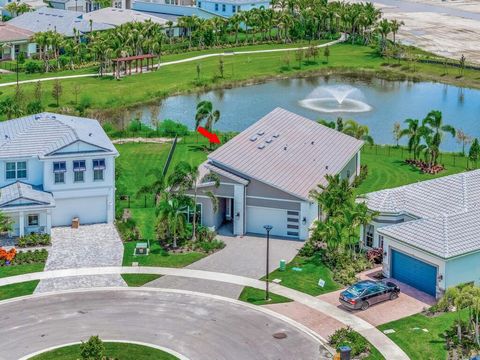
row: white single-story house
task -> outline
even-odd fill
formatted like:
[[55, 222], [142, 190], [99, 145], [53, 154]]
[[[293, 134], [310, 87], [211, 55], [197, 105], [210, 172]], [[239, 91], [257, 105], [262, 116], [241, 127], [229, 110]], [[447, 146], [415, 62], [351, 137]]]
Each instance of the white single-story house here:
[[13, 230], [9, 236], [22, 236], [33, 232], [50, 233], [51, 226], [66, 226], [71, 224], [73, 218], [78, 218], [81, 224], [102, 223], [110, 223], [114, 222], [115, 190], [115, 159], [119, 154], [98, 122], [91, 119], [48, 113], [43, 113], [0, 122], [0, 188], [0, 210], [12, 218], [14, 222]]
[[447, 288], [463, 283], [471, 283], [480, 284], [480, 170], [476, 170], [386, 190], [366, 194], [366, 203], [371, 210], [379, 213], [371, 224], [365, 226], [362, 232], [362, 240], [365, 248], [383, 248], [383, 272], [385, 276], [397, 279], [436, 297], [441, 296]]
[[[310, 225], [320, 216], [318, 206], [309, 196], [309, 192], [320, 184], [326, 184], [325, 176], [337, 174], [352, 181], [360, 170], [360, 152], [363, 142], [281, 108], [277, 108], [210, 154], [207, 161], [202, 164], [199, 169], [202, 178], [210, 172], [216, 174], [220, 180], [220, 186], [216, 187], [210, 182], [201, 182], [198, 186], [198, 195], [197, 207], [200, 207], [201, 223], [205, 226], [217, 228], [225, 224], [231, 224], [233, 234], [242, 235], [246, 233], [265, 234], [264, 225], [273, 225], [272, 235], [304, 240], [308, 238]], [[219, 210], [215, 212], [210, 198], [205, 195], [206, 191], [212, 191], [219, 201]]]
[[102, 23], [117, 26], [132, 22], [142, 22], [149, 21], [165, 26], [168, 20], [163, 18], [145, 13], [139, 12], [134, 10], [117, 8], [111, 7], [107, 7], [87, 13], [82, 16], [82, 19], [89, 21], [92, 21], [96, 23]]
[[0, 60], [15, 60], [18, 55], [22, 52], [27, 57], [36, 53], [36, 44], [31, 42], [34, 33], [28, 30], [17, 27], [7, 23], [0, 21]]

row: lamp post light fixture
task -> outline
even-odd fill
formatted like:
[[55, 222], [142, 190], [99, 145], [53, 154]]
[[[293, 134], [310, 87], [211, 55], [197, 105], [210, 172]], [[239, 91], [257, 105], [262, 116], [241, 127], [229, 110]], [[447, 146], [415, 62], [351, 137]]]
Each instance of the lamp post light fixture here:
[[267, 238], [266, 257], [266, 291], [265, 300], [267, 301], [271, 300], [269, 298], [269, 236], [271, 229], [272, 231], [273, 226], [269, 225], [264, 225], [264, 227], [267, 233]]

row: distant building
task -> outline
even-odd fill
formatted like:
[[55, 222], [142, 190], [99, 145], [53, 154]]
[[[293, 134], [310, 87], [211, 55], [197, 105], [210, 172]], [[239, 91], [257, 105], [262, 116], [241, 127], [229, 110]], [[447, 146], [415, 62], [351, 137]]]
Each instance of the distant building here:
[[83, 13], [79, 12], [45, 7], [44, 8], [31, 12], [23, 14], [9, 21], [8, 24], [23, 29], [28, 30], [34, 33], [50, 31], [54, 31], [67, 37], [74, 37], [74, 29], [78, 31], [82, 34], [89, 33], [91, 30], [96, 31], [106, 30], [114, 27], [107, 24], [94, 22], [90, 24], [88, 20], [82, 19]]
[[209, 19], [217, 16], [213, 13], [209, 12], [195, 6], [189, 5], [177, 5], [173, 4], [174, 0], [172, 0], [169, 4], [169, 0], [134, 0], [132, 4], [132, 9], [144, 12], [165, 18], [176, 22], [179, 17], [188, 16], [196, 16], [203, 19]]
[[267, 0], [197, 0], [197, 7], [204, 10], [215, 14], [221, 16], [226, 17], [230, 17], [239, 12], [244, 11], [248, 11], [255, 8], [267, 8], [270, 6], [270, 2]]
[[13, 60], [17, 57], [19, 53], [30, 54], [36, 53], [36, 45], [30, 42], [30, 39], [33, 37], [34, 33], [28, 30], [19, 28], [4, 22], [0, 22], [0, 60]]
[[131, 22], [144, 22], [148, 20], [158, 24], [165, 25], [169, 20], [160, 17], [146, 13], [144, 13], [129, 9], [125, 9], [110, 7], [104, 8], [84, 14], [83, 13], [82, 19], [89, 21], [92, 21], [96, 23], [101, 23], [108, 24], [114, 26], [119, 26]]
[[50, 6], [57, 9], [74, 11], [77, 12], [85, 12], [86, 10], [86, 1], [84, 0], [50, 0], [49, 2]]

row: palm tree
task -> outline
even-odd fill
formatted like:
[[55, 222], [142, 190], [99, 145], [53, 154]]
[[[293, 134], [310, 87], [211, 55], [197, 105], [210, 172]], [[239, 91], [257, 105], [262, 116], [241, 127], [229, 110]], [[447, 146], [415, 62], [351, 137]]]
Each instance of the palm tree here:
[[390, 22], [390, 29], [393, 35], [393, 40], [394, 46], [396, 43], [396, 35], [398, 32], [401, 26], [405, 24], [403, 21], [399, 21], [395, 19]]
[[219, 177], [213, 173], [209, 173], [200, 178], [198, 167], [192, 165], [185, 161], [181, 161], [176, 165], [172, 174], [167, 181], [173, 190], [180, 194], [184, 194], [189, 191], [193, 191], [193, 196], [190, 197], [189, 205], [194, 208], [192, 220], [192, 240], [196, 241], [196, 226], [197, 212], [196, 208], [199, 192], [203, 195], [208, 197], [212, 203], [212, 206], [215, 213], [218, 211], [218, 200], [215, 195], [211, 190], [206, 190], [200, 191], [200, 185], [203, 183], [213, 183], [214, 187], [218, 188], [220, 184]]
[[0, 234], [8, 232], [12, 230], [13, 222], [11, 218], [2, 212], [0, 210]]
[[158, 226], [162, 226], [166, 230], [167, 236], [170, 235], [173, 240], [173, 248], [177, 248], [179, 235], [185, 232], [186, 222], [184, 215], [184, 211], [186, 204], [186, 199], [187, 198], [166, 192], [162, 194], [161, 199], [157, 207], [156, 212], [158, 219]]
[[373, 145], [374, 141], [372, 137], [369, 134], [369, 130], [368, 126], [364, 125], [360, 125], [360, 124], [353, 120], [347, 120], [343, 128], [343, 133], [364, 141], [370, 144], [371, 145]]
[[449, 133], [454, 138], [456, 134], [455, 128], [450, 125], [444, 125], [441, 111], [436, 110], [432, 110], [426, 117], [423, 121], [423, 126], [428, 126], [431, 130], [432, 134], [431, 149], [431, 163], [436, 166], [437, 162], [439, 153], [439, 149], [445, 133]]
[[[196, 129], [205, 122], [204, 128], [211, 132], [213, 129], [213, 125], [220, 119], [220, 114], [219, 110], [214, 110], [212, 102], [205, 100], [197, 104], [196, 110], [195, 123], [195, 129]], [[213, 143], [210, 143], [210, 147], [211, 145]]]
[[411, 118], [405, 120], [405, 122], [408, 126], [408, 128], [402, 130], [400, 134], [400, 138], [407, 136], [408, 138], [408, 149], [410, 153], [413, 151], [414, 159], [416, 159], [417, 149], [418, 145], [420, 144], [422, 131], [421, 126], [418, 119], [409, 119]]
[[387, 46], [387, 42], [388, 34], [392, 31], [391, 29], [390, 22], [386, 19], [384, 19], [379, 22], [377, 27], [377, 31], [381, 36], [381, 51], [382, 55], [384, 53]]
[[325, 178], [328, 185], [318, 184], [317, 188], [310, 191], [309, 197], [315, 200], [320, 206], [323, 213], [327, 219], [335, 215], [341, 207], [353, 197], [353, 190], [350, 185], [348, 179], [341, 179], [339, 174], [335, 175], [326, 175]]

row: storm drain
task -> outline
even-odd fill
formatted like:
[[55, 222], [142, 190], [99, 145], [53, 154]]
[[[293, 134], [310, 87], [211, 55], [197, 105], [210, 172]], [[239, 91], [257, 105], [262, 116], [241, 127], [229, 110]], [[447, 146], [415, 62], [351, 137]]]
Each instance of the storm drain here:
[[274, 334], [273, 333], [273, 337], [276, 339], [283, 339], [287, 338], [287, 334], [284, 332], [278, 332]]

